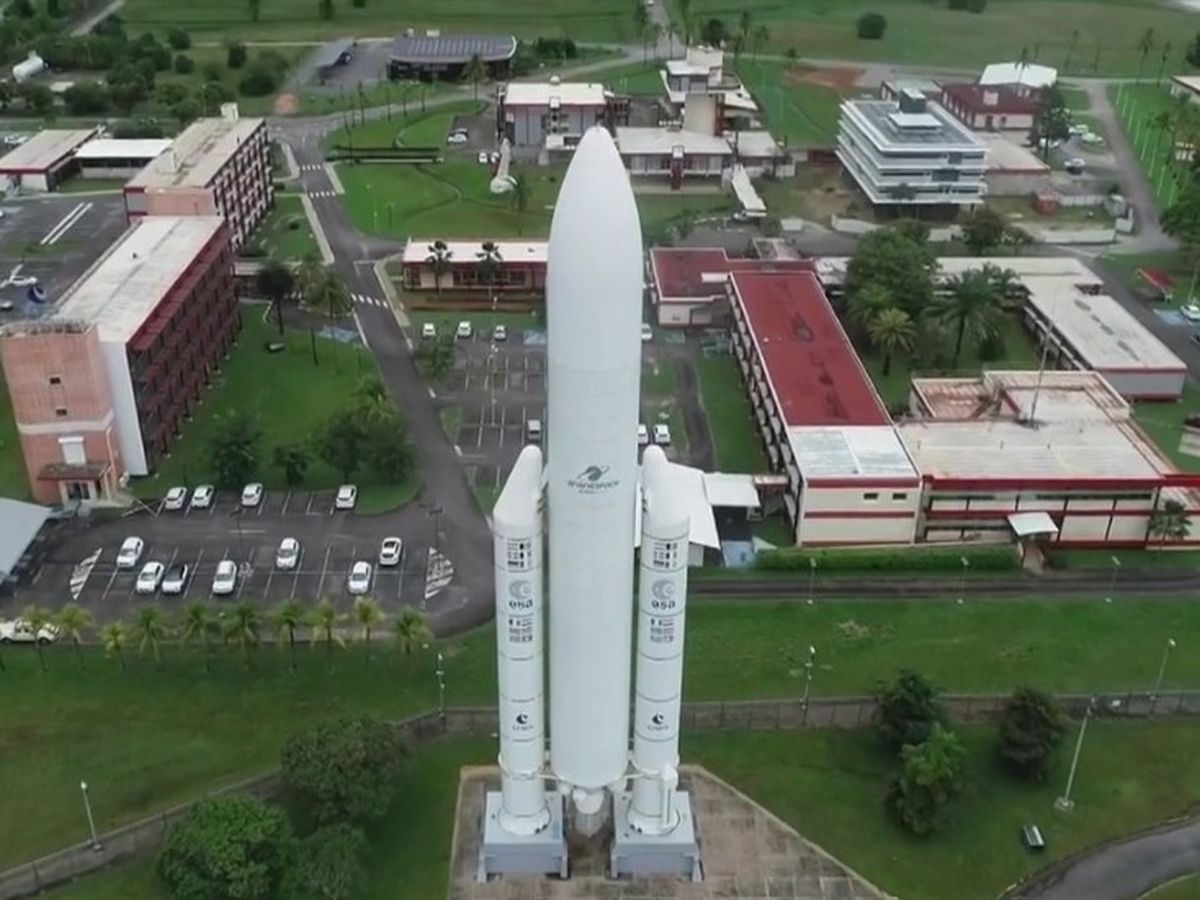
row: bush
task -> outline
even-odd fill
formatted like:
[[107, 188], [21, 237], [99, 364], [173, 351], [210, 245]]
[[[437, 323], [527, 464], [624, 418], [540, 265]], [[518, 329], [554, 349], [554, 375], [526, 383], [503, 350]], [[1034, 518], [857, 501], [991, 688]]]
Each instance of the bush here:
[[195, 62], [191, 57], [182, 53], [180, 53], [175, 56], [173, 63], [174, 70], [177, 74], [186, 75], [191, 74], [195, 68]]
[[245, 45], [238, 41], [231, 41], [227, 47], [227, 66], [231, 69], [239, 69], [244, 65], [247, 59], [247, 51]]
[[1002, 335], [996, 332], [991, 332], [980, 341], [977, 350], [980, 362], [990, 362], [1002, 359], [1005, 355], [1006, 351], [1005, 341]]
[[873, 12], [868, 12], [859, 17], [856, 24], [856, 32], [859, 39], [872, 40], [878, 40], [884, 36], [887, 25], [887, 20], [883, 15]]
[[902, 752], [903, 770], [893, 781], [885, 800], [885, 806], [896, 822], [913, 834], [921, 836], [933, 833], [944, 823], [950, 803], [961, 791], [964, 778], [965, 751], [956, 735], [940, 725], [934, 724], [926, 740], [919, 744], [905, 746]]
[[893, 751], [899, 751], [908, 746], [922, 743], [928, 738], [933, 727], [947, 721], [946, 714], [938, 699], [938, 692], [923, 676], [911, 670], [904, 669], [899, 672], [893, 682], [881, 686], [876, 696], [878, 706], [876, 727], [886, 746]]
[[361, 9], [366, 7], [366, 0], [352, 0], [352, 7]]
[[180, 51], [190, 48], [192, 42], [190, 36], [187, 31], [179, 28], [171, 28], [167, 34], [167, 42], [170, 47], [175, 50]]
[[967, 9], [967, 0], [948, 0], [948, 7], [950, 10], [963, 11]]
[[1065, 730], [1064, 715], [1060, 706], [1053, 697], [1031, 688], [1018, 688], [1006, 703], [999, 723], [999, 750], [1001, 757], [1014, 772], [1024, 778], [1043, 780], [1048, 772]]
[[967, 12], [978, 14], [985, 11], [987, 0], [967, 0]]
[[110, 100], [108, 89], [104, 84], [97, 82], [79, 82], [74, 84], [63, 93], [63, 102], [68, 112], [73, 115], [92, 115], [106, 112], [109, 108]]
[[915, 572], [928, 571], [957, 572], [963, 570], [962, 559], [967, 560], [969, 570], [988, 571], [1001, 571], [1017, 569], [1019, 562], [1012, 545], [997, 546], [945, 547], [908, 547], [901, 549], [860, 550], [783, 548], [759, 551], [756, 557], [756, 567], [767, 571], [796, 572], [808, 572], [814, 559], [821, 572]]
[[363, 876], [363, 857], [367, 849], [367, 840], [361, 831], [344, 823], [319, 829], [300, 843], [292, 900], [340, 900], [353, 895]]
[[256, 63], [239, 82], [239, 91], [243, 96], [252, 97], [266, 96], [272, 94], [278, 86], [279, 78], [274, 69]]

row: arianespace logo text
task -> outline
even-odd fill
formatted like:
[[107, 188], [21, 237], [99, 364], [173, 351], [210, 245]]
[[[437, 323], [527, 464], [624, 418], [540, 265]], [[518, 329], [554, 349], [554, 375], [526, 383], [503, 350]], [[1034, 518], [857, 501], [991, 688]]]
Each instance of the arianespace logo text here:
[[619, 478], [605, 478], [611, 467], [594, 464], [587, 466], [574, 478], [568, 479], [567, 484], [581, 494], [592, 495], [605, 492], [619, 485]]

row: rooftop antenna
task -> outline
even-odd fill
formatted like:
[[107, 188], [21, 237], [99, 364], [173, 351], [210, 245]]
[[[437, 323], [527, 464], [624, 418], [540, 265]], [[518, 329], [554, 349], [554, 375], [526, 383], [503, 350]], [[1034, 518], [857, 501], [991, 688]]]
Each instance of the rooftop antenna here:
[[1043, 345], [1043, 349], [1036, 383], [1028, 417], [1027, 424], [1034, 428], [1037, 428], [1036, 412], [1044, 379], [1050, 346], [1051, 337], [1047, 329]]

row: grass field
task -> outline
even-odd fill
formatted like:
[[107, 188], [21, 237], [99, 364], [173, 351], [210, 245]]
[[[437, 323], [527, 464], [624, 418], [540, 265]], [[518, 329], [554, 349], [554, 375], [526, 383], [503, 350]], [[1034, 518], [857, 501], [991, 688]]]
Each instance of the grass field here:
[[643, 395], [670, 395], [675, 392], [677, 384], [676, 365], [674, 360], [668, 358], [655, 363], [645, 363], [642, 368], [641, 389]]
[[29, 495], [28, 483], [10, 398], [2, 370], [0, 370], [0, 497], [25, 500]]
[[[44, 675], [28, 648], [3, 650], [8, 670], [4, 729], [0, 733], [0, 795], [5, 797], [5, 815], [0, 818], [0, 867], [51, 850], [82, 836], [77, 787], [80, 777], [89, 782], [99, 826], [105, 829], [183, 800], [202, 789], [241, 778], [272, 765], [282, 738], [297, 728], [339, 712], [398, 717], [435, 706], [437, 692], [433, 658], [423, 654], [407, 662], [380, 646], [369, 659], [361, 645], [337, 653], [328, 672], [324, 652], [302, 651], [297, 674], [289, 673], [286, 653], [263, 647], [250, 674], [232, 652], [220, 652], [211, 673], [203, 672], [199, 651], [167, 646], [164, 672], [131, 653], [129, 674], [94, 650], [85, 651], [87, 671], [80, 673], [68, 647], [52, 648]], [[810, 643], [818, 648], [813, 694], [831, 696], [868, 692], [902, 665], [920, 668], [938, 685], [960, 691], [1008, 690], [1024, 682], [1055, 690], [1151, 689], [1167, 636], [1181, 639], [1164, 678], [1164, 690], [1200, 681], [1200, 654], [1185, 638], [1200, 628], [1200, 605], [1188, 601], [1018, 602], [975, 603], [969, 593], [967, 605], [894, 601], [851, 603], [696, 602], [689, 610], [684, 696], [689, 700], [796, 696], [803, 684], [802, 652]], [[494, 703], [494, 641], [490, 627], [438, 647], [446, 656], [447, 701], [451, 706]]]
[[[239, 69], [231, 69], [226, 66], [227, 56], [225, 46], [196, 46], [195, 42], [204, 41], [204, 35], [193, 34], [194, 45], [184, 52], [194, 60], [196, 66], [194, 72], [184, 75], [170, 71], [159, 73], [155, 80], [156, 85], [174, 83], [182, 85], [194, 93], [204, 81], [203, 67], [210, 62], [220, 65], [221, 77], [217, 80], [231, 93], [238, 104], [241, 115], [268, 115], [274, 110], [274, 94], [260, 97], [243, 96], [239, 90], [239, 83], [259, 55], [264, 52], [263, 48], [249, 47], [247, 63]], [[275, 46], [268, 49], [286, 59], [288, 72], [310, 48], [289, 46]], [[176, 124], [169, 109], [155, 108], [156, 112], [173, 128]], [[280, 77], [281, 88], [286, 78], [286, 70]], [[217, 111], [210, 108], [207, 113], [214, 116]], [[136, 34], [140, 29], [131, 28], [129, 33]], [[152, 99], [147, 107], [156, 107]], [[237, 39], [245, 39], [238, 33]]]
[[1144, 896], [1144, 900], [1197, 900], [1200, 896], [1200, 875], [1193, 875], [1175, 881]]
[[738, 68], [739, 75], [760, 106], [768, 127], [776, 137], [783, 137], [790, 146], [803, 147], [810, 146], [831, 147], [835, 144], [840, 104], [843, 98], [836, 90], [825, 85], [800, 81], [806, 69], [784, 63], [743, 59]]
[[247, 249], [252, 253], [260, 251], [262, 256], [280, 260], [301, 260], [310, 253], [317, 253], [318, 249], [311, 227], [306, 217], [301, 199], [298, 195], [276, 194], [274, 206], [251, 237]]
[[[1153, 27], [1155, 42], [1149, 57], [1155, 68], [1165, 39], [1175, 48], [1168, 62], [1168, 72], [1179, 72], [1182, 65], [1180, 36], [1195, 33], [1195, 15], [1158, 0], [992, 0], [982, 15], [950, 10], [946, 4], [917, 0], [794, 0], [785, 4], [774, 0], [693, 0], [691, 18], [701, 21], [713, 16], [723, 19], [732, 32], [737, 28], [742, 9], [752, 13], [752, 30], [763, 24], [770, 32], [764, 52], [781, 53], [793, 48], [801, 57], [887, 61], [960, 67], [977, 72], [984, 61], [1017, 60], [1025, 47], [1032, 61], [1064, 69], [1070, 56], [1071, 66], [1059, 74], [1135, 74], [1139, 63], [1138, 36]], [[885, 14], [889, 25], [882, 40], [861, 41], [855, 35], [855, 21], [868, 10]], [[1073, 55], [1071, 49], [1075, 30], [1079, 31]], [[677, 6], [673, 7], [677, 27], [680, 20]]]
[[1200, 412], [1200, 388], [1190, 381], [1185, 384], [1183, 395], [1177, 402], [1143, 402], [1135, 404], [1134, 413], [1136, 421], [1153, 439], [1163, 453], [1181, 470], [1187, 472], [1200, 472], [1200, 458], [1181, 453], [1179, 448], [1184, 420], [1189, 416]]
[[175, 25], [191, 31], [195, 41], [220, 41], [232, 36], [242, 40], [323, 41], [337, 34], [389, 37], [409, 27], [416, 29], [439, 28], [446, 32], [517, 33], [521, 36], [569, 36], [578, 41], [636, 40], [634, 20], [626, 3], [610, 0], [510, 0], [502, 5], [481, 4], [472, 0], [414, 0], [403, 5], [374, 1], [355, 9], [347, 2], [337, 2], [333, 22], [320, 20], [317, 3], [298, 4], [290, 0], [263, 0], [259, 21], [251, 22], [245, 0], [208, 0], [200, 4], [177, 0], [130, 0], [121, 12], [131, 34], [147, 29], [163, 31]]
[[1110, 99], [1132, 148], [1139, 161], [1161, 209], [1170, 205], [1181, 188], [1190, 172], [1188, 165], [1174, 160], [1170, 144], [1170, 124], [1164, 130], [1159, 124], [1164, 115], [1170, 122], [1180, 109], [1180, 100], [1172, 97], [1165, 87], [1156, 87], [1153, 83], [1139, 85], [1110, 85], [1108, 89]]
[[[273, 447], [288, 441], [307, 441], [332, 412], [342, 408], [363, 376], [376, 372], [371, 354], [361, 347], [317, 338], [319, 365], [313, 366], [309, 336], [302, 332], [286, 332], [287, 349], [281, 353], [267, 354], [264, 343], [279, 340], [277, 329], [263, 322], [263, 305], [243, 308], [243, 329], [237, 344], [205, 393], [192, 422], [188, 424], [156, 475], [136, 481], [134, 489], [141, 496], [157, 497], [174, 484], [193, 485], [211, 480], [208, 443], [220, 417], [235, 409], [249, 411], [256, 419], [262, 431], [262, 460], [258, 476], [269, 490], [285, 488], [282, 472], [270, 464]], [[365, 472], [359, 476], [360, 504], [369, 510], [395, 505], [411, 496], [419, 486], [416, 480], [402, 485], [375, 484]], [[308, 489], [332, 488], [341, 482], [340, 475], [314, 454], [310, 460], [304, 487]]]
[[708, 421], [713, 441], [716, 467], [721, 471], [755, 473], [767, 471], [768, 465], [750, 405], [733, 355], [700, 356], [695, 363], [700, 396]]
[[648, 63], [625, 63], [590, 71], [580, 77], [586, 81], [603, 83], [617, 93], [646, 96], [658, 96], [663, 94], [664, 87], [661, 74], [662, 62], [652, 60]]
[[120, 192], [128, 179], [122, 178], [91, 178], [75, 177], [69, 179], [56, 188], [57, 193], [64, 194], [98, 192], [110, 192], [115, 193]]

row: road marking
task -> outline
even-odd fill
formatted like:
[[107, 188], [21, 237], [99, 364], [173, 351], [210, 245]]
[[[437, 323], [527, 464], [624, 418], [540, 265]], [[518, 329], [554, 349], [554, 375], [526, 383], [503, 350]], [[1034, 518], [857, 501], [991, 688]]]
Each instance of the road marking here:
[[431, 399], [436, 399], [436, 395], [433, 388], [427, 385], [427, 390], [428, 394]]
[[73, 600], [78, 600], [92, 572], [102, 553], [102, 549], [98, 549], [91, 554], [74, 567], [69, 583], [70, 594]]
[[322, 565], [321, 573], [316, 594], [318, 600], [323, 597], [324, 591], [324, 584], [328, 568], [330, 556], [332, 551], [332, 547], [327, 547], [324, 559]]
[[279, 516], [284, 516], [287, 514], [290, 501], [293, 495], [291, 490], [286, 492], [282, 508]]
[[375, 297], [362, 294], [352, 293], [351, 295], [354, 302], [363, 305], [371, 305], [384, 308], [388, 306], [388, 301]]
[[117, 576], [120, 570], [116, 568], [115, 563], [113, 569], [105, 586], [100, 598], [101, 602], [106, 600], [111, 590]]
[[321, 171], [324, 167], [324, 163], [312, 163], [308, 164], [304, 164], [299, 167], [300, 171], [304, 172]]
[[189, 578], [189, 583], [185, 587], [185, 597], [190, 594], [192, 589], [195, 585], [199, 574], [200, 566], [202, 560], [204, 556], [204, 547], [200, 547], [192, 571]]
[[294, 571], [292, 587], [289, 596], [292, 600], [295, 598], [298, 586], [298, 582], [304, 562], [305, 556], [305, 552], [302, 544], [299, 553]]
[[414, 346], [412, 341], [410, 337], [407, 332], [404, 335], [404, 341], [409, 352], [412, 353], [414, 350]]
[[307, 196], [314, 199], [321, 199], [334, 198], [338, 196], [336, 191], [330, 190], [320, 190], [318, 191], [306, 191]]
[[93, 205], [89, 202], [80, 202], [57, 223], [51, 229], [38, 243], [43, 246], [48, 246], [58, 241]]
[[461, 457], [463, 455], [461, 447], [457, 444], [453, 444], [455, 454]]
[[312, 505], [315, 495], [313, 492], [309, 492], [308, 500], [306, 506], [305, 511], [305, 515], [312, 515]]

